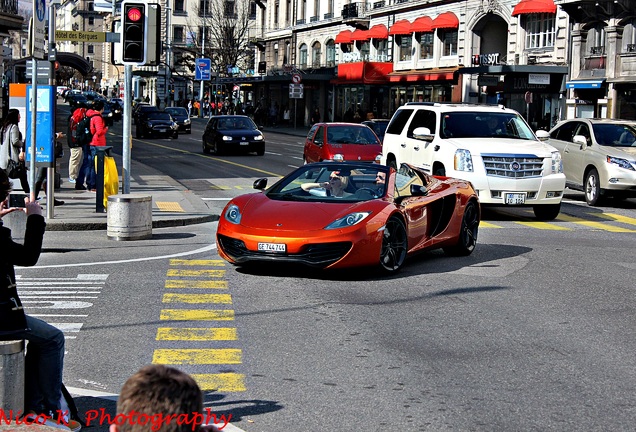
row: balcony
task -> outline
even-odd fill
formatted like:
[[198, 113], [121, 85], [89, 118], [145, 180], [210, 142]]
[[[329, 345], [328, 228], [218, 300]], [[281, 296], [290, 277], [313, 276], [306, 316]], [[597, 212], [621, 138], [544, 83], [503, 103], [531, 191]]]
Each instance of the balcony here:
[[18, 0], [0, 0], [0, 33], [5, 33], [11, 30], [18, 30], [22, 28], [23, 22], [23, 17], [19, 15], [18, 6]]
[[333, 12], [329, 12], [331, 13], [325, 13], [324, 15], [324, 19], [330, 19], [334, 17], [334, 16]]
[[378, 1], [373, 3], [373, 9], [381, 8], [385, 6], [386, 4], [386, 2], [384, 1]]
[[319, 20], [319, 16], [314, 16], [310, 17], [310, 19], [311, 24], [312, 23], [320, 21]]
[[302, 25], [306, 23], [306, 20], [304, 19], [299, 19], [296, 21], [296, 25]]
[[342, 14], [343, 22], [348, 25], [352, 25], [357, 28], [364, 29], [368, 29], [369, 27], [370, 19], [366, 15], [366, 2], [359, 3], [351, 3], [343, 5]]
[[597, 46], [595, 47], [591, 47], [590, 50], [590, 55], [593, 56], [601, 56], [605, 54], [605, 47], [603, 46]]

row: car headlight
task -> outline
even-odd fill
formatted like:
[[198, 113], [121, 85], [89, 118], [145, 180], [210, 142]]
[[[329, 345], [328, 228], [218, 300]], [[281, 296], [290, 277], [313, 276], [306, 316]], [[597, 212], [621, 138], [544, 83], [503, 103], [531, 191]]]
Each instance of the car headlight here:
[[191, 123], [191, 120], [189, 119], [185, 119], [184, 121], [184, 125], [187, 125]]
[[354, 212], [336, 220], [324, 228], [327, 230], [336, 229], [350, 227], [356, 225], [362, 221], [372, 213], [370, 212]]
[[232, 205], [229, 205], [224, 214], [225, 219], [229, 222], [235, 224], [240, 224], [241, 218], [242, 216], [240, 210], [238, 206], [234, 204], [230, 204]]
[[112, 111], [111, 113], [110, 111], [107, 116], [110, 117], [114, 116], [113, 115]]
[[556, 174], [561, 173], [563, 172], [563, 168], [562, 159], [560, 152], [556, 151], [551, 153], [552, 160], [551, 161], [551, 170], [552, 174]]
[[223, 141], [232, 141], [233, 138], [230, 136], [223, 135], [225, 136], [222, 137]]
[[454, 168], [456, 171], [460, 171], [473, 172], [473, 166], [472, 157], [470, 151], [466, 149], [459, 149], [455, 151], [454, 164]]
[[606, 161], [610, 164], [615, 165], [621, 168], [629, 170], [634, 171], [636, 170], [635, 167], [636, 164], [625, 159], [609, 156], [607, 156]]
[[257, 135], [259, 136], [255, 136], [254, 139], [255, 141], [259, 141], [264, 140], [264, 139], [263, 135]]
[[148, 122], [147, 122], [146, 126], [149, 128], [152, 128], [152, 123]]

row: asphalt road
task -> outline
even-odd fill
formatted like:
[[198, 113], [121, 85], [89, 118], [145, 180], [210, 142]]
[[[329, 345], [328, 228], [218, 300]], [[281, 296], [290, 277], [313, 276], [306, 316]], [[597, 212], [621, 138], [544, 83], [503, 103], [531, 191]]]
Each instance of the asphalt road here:
[[[428, 252], [410, 260], [399, 275], [388, 278], [366, 270], [330, 273], [288, 267], [236, 268], [220, 262], [214, 244], [215, 223], [152, 231], [153, 239], [131, 242], [108, 242], [105, 232], [46, 233], [45, 252], [36, 268], [18, 270], [22, 295], [29, 289], [37, 291], [27, 309], [67, 328], [66, 385], [75, 389], [82, 411], [99, 407], [114, 410], [113, 396], [131, 373], [151, 361], [170, 362], [222, 390], [206, 392], [206, 403], [215, 413], [232, 415], [232, 424], [246, 431], [332, 431], [384, 430], [417, 431], [634, 430], [636, 397], [636, 352], [633, 248], [636, 230], [636, 199], [608, 203], [605, 207], [588, 208], [579, 193], [568, 191], [561, 216], [551, 223], [537, 223], [528, 209], [485, 210], [476, 250], [470, 257], [450, 258], [439, 252]], [[260, 176], [277, 178], [299, 163], [299, 138], [269, 133], [266, 156], [202, 156], [195, 132], [178, 140], [134, 140], [132, 155], [189, 185], [201, 197], [222, 206], [231, 196], [250, 191], [251, 181]], [[224, 329], [223, 333], [196, 333], [190, 328]], [[57, 289], [68, 293], [46, 294]]]

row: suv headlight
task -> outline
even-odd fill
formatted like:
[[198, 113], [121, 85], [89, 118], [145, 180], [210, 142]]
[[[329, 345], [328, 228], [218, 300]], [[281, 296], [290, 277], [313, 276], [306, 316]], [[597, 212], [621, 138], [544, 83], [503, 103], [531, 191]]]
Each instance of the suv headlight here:
[[459, 149], [455, 151], [454, 164], [454, 170], [459, 171], [474, 172], [473, 167], [472, 157], [470, 151], [466, 149]]
[[607, 156], [606, 161], [610, 164], [615, 165], [621, 168], [629, 170], [634, 171], [636, 170], [633, 163], [628, 160], [620, 158], [609, 156]]
[[563, 167], [562, 160], [560, 152], [556, 151], [551, 153], [551, 170], [552, 174], [556, 174], [564, 172], [563, 171]]

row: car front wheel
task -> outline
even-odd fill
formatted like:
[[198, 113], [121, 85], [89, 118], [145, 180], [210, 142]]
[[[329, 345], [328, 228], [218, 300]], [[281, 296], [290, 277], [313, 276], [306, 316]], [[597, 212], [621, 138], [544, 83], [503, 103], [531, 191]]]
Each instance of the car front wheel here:
[[204, 140], [202, 142], [202, 150], [204, 154], [208, 154], [210, 153], [210, 149], [209, 148], [206, 144]]
[[408, 242], [406, 228], [404, 223], [399, 217], [391, 217], [387, 222], [384, 230], [380, 258], [380, 263], [382, 270], [388, 273], [396, 273], [403, 265], [407, 254]]
[[475, 248], [477, 242], [479, 222], [480, 223], [478, 206], [475, 201], [469, 201], [464, 209], [464, 215], [463, 215], [457, 244], [443, 249], [448, 255], [457, 256], [466, 256], [471, 254]]
[[585, 179], [584, 189], [586, 201], [588, 205], [593, 206], [598, 205], [601, 198], [601, 192], [599, 175], [597, 169], [591, 169], [588, 173]]

